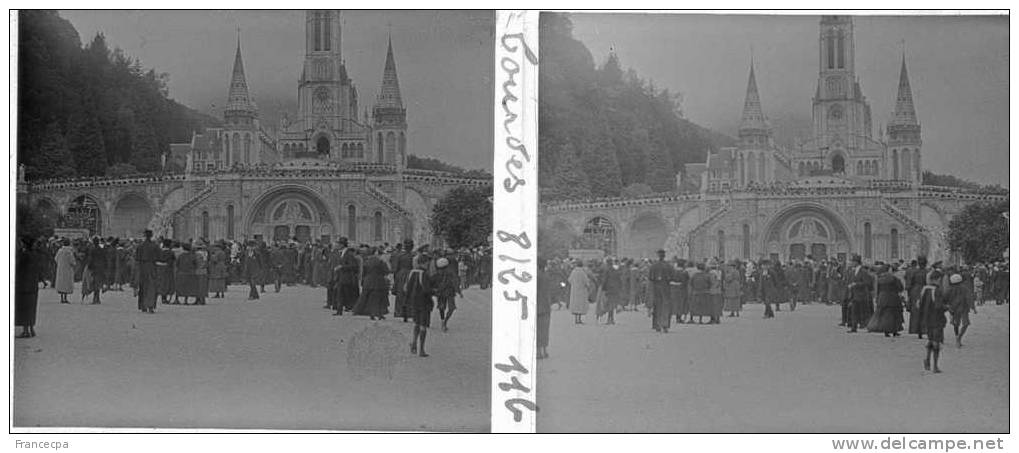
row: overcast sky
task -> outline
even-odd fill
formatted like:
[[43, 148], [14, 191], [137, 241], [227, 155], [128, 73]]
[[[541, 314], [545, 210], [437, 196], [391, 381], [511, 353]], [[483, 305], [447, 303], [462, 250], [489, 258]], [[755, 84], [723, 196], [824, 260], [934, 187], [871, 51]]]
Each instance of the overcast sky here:
[[[982, 183], [997, 183], [1008, 187], [1009, 95], [1009, 25], [1007, 17], [856, 17], [854, 21], [857, 76], [870, 103], [875, 126], [885, 124], [893, 112], [904, 39], [912, 93], [922, 127], [924, 168], [931, 171], [951, 174]], [[773, 118], [795, 116], [810, 121], [811, 99], [816, 89], [819, 21], [818, 16], [744, 16], [613, 14], [572, 14], [574, 36], [585, 43], [600, 65], [614, 48], [624, 67], [632, 67], [659, 86], [682, 92], [685, 116], [697, 123], [734, 135], [744, 101], [751, 49], [755, 55], [756, 77], [765, 113]]]
[[[342, 49], [348, 73], [358, 90], [360, 108], [371, 107], [380, 86], [386, 53], [387, 33], [391, 29], [401, 91], [408, 114], [408, 152], [442, 159], [467, 168], [491, 169], [493, 130], [493, 62], [494, 12], [414, 12], [342, 11]], [[288, 107], [296, 109], [296, 93], [305, 51], [303, 11], [61, 11], [87, 43], [98, 32], [104, 33], [110, 46], [122, 48], [127, 54], [140, 59], [143, 65], [169, 74], [170, 97], [190, 107], [208, 113], [215, 103], [217, 118], [227, 95], [239, 26], [242, 52], [249, 89], [262, 110], [271, 112]]]

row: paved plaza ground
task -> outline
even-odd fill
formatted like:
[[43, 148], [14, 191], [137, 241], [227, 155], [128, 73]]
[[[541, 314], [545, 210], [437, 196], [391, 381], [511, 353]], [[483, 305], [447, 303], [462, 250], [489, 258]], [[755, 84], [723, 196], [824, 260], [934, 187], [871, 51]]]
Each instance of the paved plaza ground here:
[[[169, 428], [367, 429], [450, 431], [485, 431], [489, 430], [490, 342], [490, 290], [467, 289], [447, 333], [431, 330], [427, 339], [428, 359], [410, 355], [409, 343], [413, 325], [390, 317], [378, 324], [404, 335], [393, 377], [354, 372], [348, 362], [348, 346], [353, 335], [374, 323], [366, 317], [334, 317], [324, 306], [324, 288], [286, 287], [277, 295], [271, 291], [255, 302], [246, 301], [247, 287], [231, 286], [226, 299], [208, 299], [208, 306], [159, 306], [155, 314], [141, 314], [130, 291], [104, 293], [102, 305], [80, 305], [75, 294], [70, 305], [59, 304], [59, 296], [51, 289], [40, 290], [37, 337], [14, 341], [13, 425], [17, 427], [146, 427]], [[433, 327], [440, 324], [437, 311], [433, 313]]]
[[576, 326], [568, 310], [553, 311], [549, 359], [538, 361], [538, 432], [1007, 432], [1009, 425], [1009, 319], [1008, 306], [979, 306], [961, 349], [955, 347], [951, 326], [946, 327], [946, 336], [953, 344], [943, 349], [940, 375], [923, 371], [924, 342], [911, 335], [888, 339], [878, 332], [849, 334], [839, 325], [839, 307], [814, 304], [789, 312], [786, 307], [773, 319], [762, 319], [763, 305], [748, 305], [741, 318], [723, 318], [721, 325], [674, 325], [669, 334], [657, 334], [650, 329], [650, 320], [643, 311], [618, 313], [615, 326], [595, 325], [593, 315], [585, 316], [585, 325]]

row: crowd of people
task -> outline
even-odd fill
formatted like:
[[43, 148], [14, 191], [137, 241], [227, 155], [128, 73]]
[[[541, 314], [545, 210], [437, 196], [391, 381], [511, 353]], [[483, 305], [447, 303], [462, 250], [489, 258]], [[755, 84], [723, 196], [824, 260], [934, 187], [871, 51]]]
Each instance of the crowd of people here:
[[[861, 329], [898, 337], [903, 330], [928, 340], [925, 368], [940, 372], [937, 363], [947, 321], [944, 313], [950, 313], [956, 344], [960, 348], [969, 323], [969, 313], [990, 299], [999, 305], [1009, 302], [1008, 262], [950, 266], [938, 261], [929, 266], [924, 256], [912, 261], [880, 262], [864, 265], [860, 256], [854, 255], [847, 261], [835, 258], [814, 260], [811, 256], [785, 263], [768, 259], [750, 261], [713, 259], [696, 262], [679, 259], [666, 260], [664, 250], [658, 250], [656, 261], [609, 257], [587, 260], [568, 258], [540, 259], [538, 283], [538, 358], [548, 357], [550, 315], [554, 307], [570, 310], [575, 324], [582, 325], [593, 303], [596, 323], [615, 324], [615, 312], [645, 309], [651, 320], [651, 329], [667, 334], [674, 320], [676, 324], [720, 324], [724, 316], [738, 317], [747, 303], [758, 302], [764, 305], [763, 318], [773, 318], [785, 303], [791, 312], [800, 304], [818, 303], [841, 306], [841, 325], [853, 334]], [[903, 313], [909, 313], [908, 324]]]
[[103, 293], [131, 289], [142, 313], [154, 313], [158, 305], [205, 305], [208, 300], [227, 297], [229, 284], [247, 285], [247, 301], [257, 301], [268, 285], [277, 294], [284, 288], [300, 284], [324, 289], [324, 308], [329, 308], [335, 317], [350, 314], [383, 321], [390, 312], [390, 295], [394, 298], [393, 316], [415, 324], [412, 352], [426, 358], [425, 339], [431, 323], [431, 313], [437, 304], [442, 330], [446, 331], [462, 290], [476, 284], [485, 289], [490, 284], [491, 247], [462, 248], [458, 250], [415, 246], [411, 239], [395, 245], [352, 245], [342, 237], [333, 242], [288, 240], [269, 243], [260, 240], [228, 241], [154, 239], [150, 230], [141, 239], [101, 238], [20, 238], [16, 256], [16, 325], [23, 328], [19, 338], [34, 337], [39, 286], [55, 288], [61, 303], [71, 304], [76, 282], [80, 282], [80, 303], [101, 304]]

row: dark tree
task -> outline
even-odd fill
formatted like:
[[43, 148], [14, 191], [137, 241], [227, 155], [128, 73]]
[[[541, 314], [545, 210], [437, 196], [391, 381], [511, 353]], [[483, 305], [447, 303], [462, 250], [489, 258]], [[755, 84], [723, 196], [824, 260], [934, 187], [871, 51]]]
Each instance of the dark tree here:
[[43, 215], [38, 211], [30, 207], [24, 203], [18, 203], [16, 210], [16, 236], [49, 237], [53, 235], [53, 230], [55, 226], [52, 220]]
[[430, 222], [433, 233], [443, 238], [447, 245], [454, 248], [465, 247], [473, 247], [486, 243], [491, 234], [493, 212], [491, 199], [493, 195], [491, 187], [470, 187], [460, 186], [449, 191], [434, 205]]
[[[18, 164], [26, 164], [26, 174], [30, 179], [70, 176], [95, 176], [104, 174], [106, 165], [131, 162], [142, 171], [159, 171], [162, 156], [169, 150], [169, 144], [189, 141], [193, 133], [218, 123], [215, 119], [198, 113], [167, 98], [167, 75], [145, 68], [118, 49], [111, 50], [104, 36], [99, 33], [83, 47], [79, 35], [71, 24], [54, 11], [29, 10], [19, 12], [18, 57]], [[64, 146], [54, 147], [54, 134], [49, 131], [54, 124], [61, 134]]]
[[1008, 220], [1003, 215], [1009, 211], [1008, 202], [1000, 202], [971, 204], [967, 206], [949, 222], [948, 241], [950, 249], [954, 252], [959, 253], [966, 262], [970, 263], [998, 261], [1002, 259], [1002, 254], [1009, 246]]
[[571, 146], [580, 152], [579, 171], [591, 190], [581, 196], [619, 196], [624, 187], [636, 183], [647, 183], [656, 191], [673, 191], [676, 172], [682, 171], [684, 163], [703, 162], [706, 151], [733, 144], [735, 140], [699, 126], [682, 117], [681, 96], [655, 87], [632, 70], [624, 70], [620, 56], [612, 52], [599, 68], [586, 46], [572, 36], [572, 23], [566, 14], [542, 13], [540, 17], [542, 68], [540, 73], [539, 120], [540, 139], [539, 175], [543, 198], [550, 199], [568, 196], [563, 189], [570, 185], [557, 182], [564, 177], [575, 179], [574, 169], [563, 169], [564, 162], [573, 162], [559, 155]]

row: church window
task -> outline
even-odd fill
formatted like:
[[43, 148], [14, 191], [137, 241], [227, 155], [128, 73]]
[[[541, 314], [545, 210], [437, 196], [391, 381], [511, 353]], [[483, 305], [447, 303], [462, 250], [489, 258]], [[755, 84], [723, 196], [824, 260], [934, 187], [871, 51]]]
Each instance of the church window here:
[[383, 160], [383, 149], [384, 145], [383, 136], [381, 132], [377, 135], [377, 154], [376, 161], [381, 164]]
[[839, 33], [838, 38], [838, 48], [837, 52], [838, 58], [838, 62], [837, 67], [841, 69], [845, 67], [845, 52], [844, 37], [842, 33]]
[[911, 174], [909, 170], [909, 157], [910, 153], [909, 150], [903, 150], [901, 158], [902, 160], [902, 167], [901, 165], [902, 170], [898, 171], [901, 176], [901, 179], [909, 179], [909, 175]]
[[357, 237], [356, 230], [357, 223], [356, 214], [356, 207], [352, 204], [348, 206], [348, 237], [351, 242], [355, 242]]
[[232, 140], [231, 146], [232, 150], [232, 162], [237, 163], [241, 161], [241, 139], [240, 134], [235, 132], [233, 135]]
[[743, 259], [750, 259], [751, 250], [750, 226], [744, 223], [742, 228], [743, 238], [743, 245], [742, 243], [743, 251]]
[[201, 238], [209, 238], [209, 214], [207, 211], [203, 211], [201, 215]]
[[915, 156], [913, 161], [914, 163], [912, 170], [915, 172], [915, 181], [922, 181], [920, 153], [919, 148], [913, 151]]
[[349, 148], [347, 143], [343, 143], [341, 149], [341, 157], [345, 159], [350, 157], [349, 154]]
[[833, 173], [839, 174], [845, 172], [845, 160], [841, 154], [836, 154], [832, 159], [832, 167]]
[[864, 258], [868, 259], [872, 258], [872, 238], [871, 223], [867, 222], [864, 225], [864, 236], [863, 240], [864, 246], [863, 255], [864, 253]]
[[830, 36], [826, 38], [827, 50], [827, 65], [828, 69], [834, 69], [834, 38]]
[[717, 258], [724, 260], [725, 258], [725, 234], [724, 230], [718, 230], [717, 235]]
[[234, 205], [227, 205], [226, 209], [227, 223], [227, 228], [226, 235], [227, 239], [234, 239]]
[[245, 134], [244, 139], [244, 159], [245, 163], [250, 164], [252, 163], [251, 148], [251, 137], [249, 134]]
[[892, 228], [890, 232], [890, 259], [894, 260], [899, 258], [899, 240], [898, 229]]
[[322, 136], [317, 139], [316, 145], [316, 150], [319, 155], [324, 156], [329, 155], [330, 151], [330, 145], [329, 141], [326, 137]]
[[386, 137], [385, 155], [385, 159], [382, 163], [395, 163], [395, 155], [397, 144], [397, 139], [395, 133], [389, 132]]
[[324, 14], [323, 23], [324, 34], [323, 45], [323, 50], [327, 51], [331, 51], [331, 20], [327, 14]]
[[893, 173], [892, 175], [893, 179], [898, 180], [899, 178], [899, 167], [898, 150], [892, 150], [892, 167]]
[[405, 158], [406, 154], [406, 142], [405, 133], [401, 132], [399, 140], [399, 157], [401, 161]]
[[757, 181], [757, 172], [756, 174], [757, 160], [755, 154], [749, 153], [747, 160], [747, 167], [749, 171], [747, 176], [748, 182], [752, 182]]
[[321, 47], [321, 30], [320, 13], [315, 13], [313, 21], [313, 25], [314, 37], [313, 36], [314, 44], [313, 49], [316, 51], [322, 50]]
[[374, 241], [383, 241], [383, 216], [381, 212], [375, 211], [373, 218], [373, 235]]

